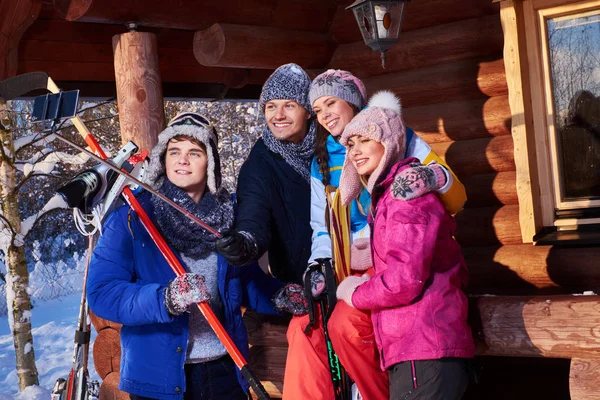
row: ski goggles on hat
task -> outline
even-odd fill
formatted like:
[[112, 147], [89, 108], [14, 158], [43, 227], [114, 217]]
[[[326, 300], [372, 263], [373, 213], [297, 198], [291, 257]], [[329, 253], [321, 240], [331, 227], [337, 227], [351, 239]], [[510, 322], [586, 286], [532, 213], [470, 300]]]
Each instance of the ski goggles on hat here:
[[208, 119], [202, 115], [197, 113], [186, 112], [178, 115], [168, 124], [168, 126], [193, 125], [205, 128], [211, 131], [214, 131], [214, 127]]

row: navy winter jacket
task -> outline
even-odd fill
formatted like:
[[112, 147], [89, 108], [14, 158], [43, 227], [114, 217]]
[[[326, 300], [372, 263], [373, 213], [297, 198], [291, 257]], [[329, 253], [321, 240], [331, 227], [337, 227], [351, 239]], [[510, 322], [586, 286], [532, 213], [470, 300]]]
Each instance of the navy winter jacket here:
[[[121, 372], [119, 388], [127, 392], [146, 397], [161, 399], [181, 399], [186, 389], [184, 367], [187, 346], [189, 319], [187, 313], [177, 317], [171, 317], [164, 306], [164, 288], [175, 276], [171, 269], [133, 211], [126, 207], [121, 207], [111, 214], [104, 225], [102, 235], [97, 244], [91, 261], [87, 287], [89, 304], [93, 312], [101, 317], [121, 324]], [[225, 321], [221, 321], [226, 330], [246, 359], [248, 359], [248, 347], [247, 334], [240, 311], [242, 305], [261, 313], [277, 314], [271, 302], [272, 295], [282, 286], [281, 282], [264, 274], [256, 264], [244, 267], [232, 267], [219, 255], [218, 260], [218, 287], [224, 306]], [[152, 219], [153, 213], [149, 195], [142, 195], [140, 201]], [[246, 392], [249, 384], [238, 374], [238, 379]]]
[[306, 268], [311, 249], [310, 204], [310, 184], [305, 180], [279, 155], [268, 150], [262, 139], [259, 138], [241, 169], [238, 179], [237, 193], [238, 207], [236, 215], [235, 230], [250, 232], [257, 242], [260, 256], [268, 250], [271, 273], [282, 281], [302, 284], [302, 275]]

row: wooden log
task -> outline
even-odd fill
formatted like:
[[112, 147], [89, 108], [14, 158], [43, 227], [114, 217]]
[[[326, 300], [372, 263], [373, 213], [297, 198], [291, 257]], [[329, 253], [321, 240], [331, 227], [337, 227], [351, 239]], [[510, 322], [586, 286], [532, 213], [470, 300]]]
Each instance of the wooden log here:
[[504, 64], [500, 54], [492, 61], [486, 61], [479, 59], [472, 59], [437, 65], [425, 68], [382, 75], [365, 79], [364, 82], [369, 93], [373, 94], [376, 90], [392, 90], [400, 96], [404, 107], [412, 107], [438, 103], [445, 103], [463, 100], [507, 95], [507, 84], [505, 79]]
[[518, 221], [519, 209], [518, 205], [506, 205], [508, 206], [494, 207], [468, 208], [459, 213], [456, 217], [457, 227], [456, 234], [456, 238], [462, 247], [473, 247], [480, 246], [522, 244], [519, 224]]
[[[283, 380], [287, 355], [287, 345], [284, 347], [273, 347], [267, 345], [263, 346], [251, 346], [250, 351], [249, 362], [252, 370], [261, 381], [265, 380], [266, 381], [281, 382]], [[271, 334], [271, 335], [285, 338], [285, 331], [281, 329], [276, 332]]]
[[298, 30], [325, 31], [336, 10], [335, 4], [320, 0], [290, 0], [283, 2], [275, 0], [250, 0], [192, 1], [176, 2], [156, 0], [138, 1], [130, 1], [125, 4], [120, 0], [54, 0], [54, 6], [63, 17], [69, 21], [91, 22], [122, 25], [129, 21], [135, 21], [141, 26], [173, 28], [191, 30], [204, 29], [216, 21], [237, 24], [248, 24]]
[[600, 256], [600, 248], [596, 247], [578, 248], [566, 248], [546, 246], [534, 246], [530, 244], [518, 244], [505, 246], [463, 247], [462, 251], [469, 269], [469, 292], [478, 294], [521, 295], [536, 293], [543, 294], [581, 293], [585, 291], [596, 290], [600, 285], [600, 269], [595, 267]]
[[[281, 399], [282, 397], [283, 385], [283, 381], [261, 381], [261, 383], [269, 395], [270, 399]], [[258, 396], [254, 392], [252, 387], [250, 387], [250, 393], [253, 399], [258, 399]]]
[[572, 358], [571, 363], [569, 381], [570, 396], [572, 400], [600, 400], [600, 360], [596, 359], [588, 359]]
[[[114, 58], [111, 44], [51, 41], [33, 39], [21, 41], [19, 61], [22, 72], [28, 72], [43, 69], [54, 79], [64, 81], [115, 81]], [[161, 77], [164, 82], [212, 82], [222, 83], [230, 87], [238, 87], [248, 84], [263, 84], [265, 79], [262, 72], [253, 74], [247, 70], [239, 68], [228, 68], [206, 67], [199, 65], [193, 55], [192, 49], [166, 48], [159, 48], [158, 53], [158, 60]]]
[[403, 108], [403, 116], [406, 123], [428, 143], [455, 141], [498, 136], [510, 135], [510, 110], [507, 95], [494, 97], [434, 104], [418, 107]]
[[142, 149], [151, 150], [158, 141], [158, 135], [166, 125], [163, 102], [162, 89], [158, 63], [156, 38], [154, 34], [143, 32], [130, 32], [113, 37], [114, 62], [122, 142], [134, 141]]
[[[402, 41], [404, 36], [404, 32], [440, 25], [472, 18], [482, 17], [487, 15], [498, 14], [498, 5], [486, 0], [422, 0], [418, 2], [409, 2], [407, 7], [406, 16], [403, 25], [400, 40]], [[362, 40], [360, 32], [353, 13], [345, 8], [352, 3], [353, 0], [341, 1], [331, 25], [330, 32], [333, 38], [339, 43], [348, 43]]]
[[516, 171], [505, 171], [507, 172], [491, 173], [464, 177], [466, 178], [461, 181], [465, 186], [467, 194], [467, 200], [466, 207], [470, 208], [499, 205], [514, 205], [518, 204], [518, 200], [516, 192]]
[[93, 347], [93, 356], [95, 369], [101, 379], [103, 379], [112, 372], [120, 372], [120, 359], [121, 355], [120, 340], [120, 336], [119, 332], [111, 328], [105, 328], [98, 332]]
[[103, 380], [101, 385], [98, 400], [129, 400], [130, 398], [129, 394], [118, 389], [118, 386], [120, 375], [118, 372], [113, 372], [106, 376]]
[[[201, 65], [208, 66], [233, 67], [274, 69], [285, 63], [294, 62], [305, 68], [312, 68], [321, 67], [329, 61], [334, 49], [334, 44], [325, 34], [295, 31], [275, 28], [217, 23], [204, 30], [195, 32], [193, 46], [195, 58]], [[277, 52], [272, 49], [283, 49]]]
[[479, 312], [481, 326], [474, 328], [474, 336], [477, 340], [477, 354], [482, 355], [537, 357], [600, 359], [600, 296], [567, 296], [525, 297], [503, 297], [485, 296], [472, 299], [473, 304]]
[[19, 42], [23, 34], [32, 23], [38, 18], [42, 5], [42, 0], [12, 0], [0, 2], [0, 81], [16, 75], [18, 63], [18, 54]]
[[91, 322], [93, 326], [96, 330], [98, 332], [106, 328], [110, 328], [115, 330], [119, 333], [122, 325], [102, 318], [98, 316], [90, 310], [90, 316]]
[[382, 71], [380, 54], [367, 47], [362, 40], [338, 46], [329, 64], [330, 68], [341, 68], [351, 71], [358, 76], [365, 77], [387, 73], [417, 69], [470, 58], [499, 54], [503, 47], [503, 37], [500, 22], [497, 14], [483, 17], [411, 31], [403, 34], [397, 45], [386, 52], [386, 69]]
[[431, 146], [434, 151], [451, 166], [452, 169], [461, 180], [468, 176], [496, 172], [515, 171], [513, 156], [513, 144], [511, 136], [501, 136], [484, 139], [477, 139], [452, 142], [432, 143]]
[[290, 320], [289, 316], [276, 317], [259, 314], [248, 309], [244, 314], [243, 318], [248, 334], [248, 340], [251, 346], [257, 346], [287, 347], [287, 341], [284, 333], [282, 338], [278, 333], [281, 329], [286, 330]]

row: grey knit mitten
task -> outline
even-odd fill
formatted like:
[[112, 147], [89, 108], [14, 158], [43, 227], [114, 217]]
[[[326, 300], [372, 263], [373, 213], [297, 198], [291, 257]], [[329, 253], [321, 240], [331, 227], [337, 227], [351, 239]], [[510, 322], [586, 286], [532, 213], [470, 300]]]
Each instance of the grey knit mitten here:
[[208, 301], [211, 297], [206, 286], [204, 277], [200, 275], [191, 273], [186, 273], [175, 278], [169, 283], [165, 290], [165, 305], [167, 310], [170, 314], [175, 316], [180, 315], [189, 310], [190, 305], [195, 303]]

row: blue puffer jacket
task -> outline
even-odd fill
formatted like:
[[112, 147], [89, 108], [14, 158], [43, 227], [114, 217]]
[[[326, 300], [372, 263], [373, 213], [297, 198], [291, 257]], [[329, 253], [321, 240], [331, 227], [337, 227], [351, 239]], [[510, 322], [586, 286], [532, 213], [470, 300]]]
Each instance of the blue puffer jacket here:
[[[184, 365], [187, 347], [189, 319], [187, 314], [172, 318], [164, 307], [164, 288], [175, 276], [135, 214], [126, 207], [121, 207], [110, 215], [103, 227], [103, 233], [96, 246], [90, 265], [87, 288], [90, 307], [100, 317], [122, 324], [121, 333], [121, 371], [119, 389], [145, 397], [161, 399], [181, 399], [185, 390]], [[276, 314], [270, 299], [281, 286], [281, 282], [264, 274], [257, 265], [242, 267], [230, 267], [224, 259], [218, 256], [218, 280], [219, 290], [224, 306], [224, 327], [244, 356], [248, 360], [248, 347], [247, 334], [240, 311], [242, 305], [261, 313]], [[149, 195], [142, 195], [139, 200], [152, 219], [153, 213]], [[248, 391], [248, 383], [238, 374], [238, 378], [244, 390]]]

